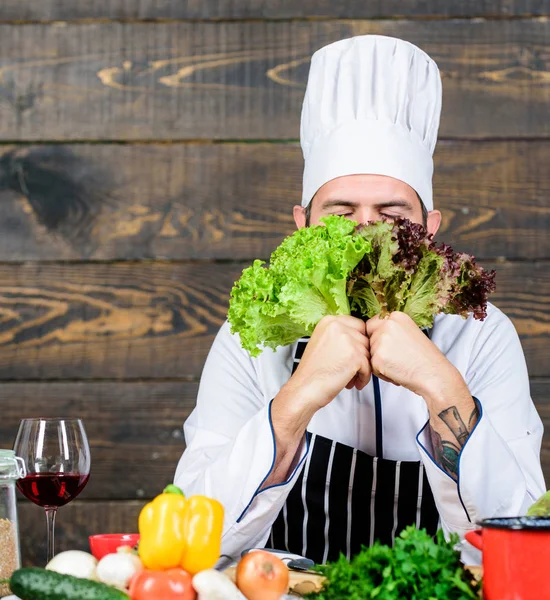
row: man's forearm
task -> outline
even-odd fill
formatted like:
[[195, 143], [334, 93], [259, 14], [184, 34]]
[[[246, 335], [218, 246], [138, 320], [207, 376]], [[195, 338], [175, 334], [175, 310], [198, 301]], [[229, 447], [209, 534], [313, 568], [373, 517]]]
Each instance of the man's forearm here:
[[300, 390], [293, 387], [289, 381], [281, 390], [272, 402], [271, 411], [271, 419], [274, 432], [276, 447], [275, 463], [270, 474], [262, 486], [262, 489], [285, 482], [296, 466], [305, 437], [305, 433], [308, 425], [316, 410], [307, 405], [300, 396]]
[[460, 374], [456, 372], [453, 377], [443, 383], [440, 389], [436, 387], [425, 395], [430, 415], [430, 433], [434, 458], [447, 473], [456, 480], [458, 476], [458, 462], [460, 453], [477, 422], [479, 417], [479, 410]]

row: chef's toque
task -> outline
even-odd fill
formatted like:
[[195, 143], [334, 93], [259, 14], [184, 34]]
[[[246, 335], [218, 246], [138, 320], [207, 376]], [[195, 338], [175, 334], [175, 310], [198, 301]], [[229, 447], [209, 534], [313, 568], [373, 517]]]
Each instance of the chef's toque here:
[[373, 174], [389, 176], [403, 181], [416, 191], [428, 210], [433, 210], [432, 176], [433, 172], [433, 158], [440, 118], [442, 95], [441, 79], [437, 65], [426, 53], [410, 43], [389, 37], [366, 35], [343, 40], [324, 47], [313, 54], [301, 117], [301, 142], [305, 163], [303, 179], [302, 206], [306, 207], [320, 188], [326, 183], [338, 177], [356, 174]]

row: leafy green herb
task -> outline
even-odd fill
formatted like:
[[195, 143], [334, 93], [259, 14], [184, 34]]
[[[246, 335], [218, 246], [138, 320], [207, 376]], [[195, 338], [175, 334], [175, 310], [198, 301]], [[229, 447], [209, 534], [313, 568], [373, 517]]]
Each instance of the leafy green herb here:
[[393, 549], [378, 542], [368, 548], [364, 547], [350, 562], [342, 554], [337, 561], [316, 568], [329, 581], [324, 590], [307, 596], [316, 600], [458, 600], [479, 599], [481, 584], [475, 581], [472, 575], [464, 569], [460, 561], [460, 553], [452, 548], [459, 540], [457, 535], [452, 535], [449, 542], [445, 541], [442, 531], [438, 531], [435, 540], [430, 537], [425, 530], [419, 530], [410, 525], [397, 537]]

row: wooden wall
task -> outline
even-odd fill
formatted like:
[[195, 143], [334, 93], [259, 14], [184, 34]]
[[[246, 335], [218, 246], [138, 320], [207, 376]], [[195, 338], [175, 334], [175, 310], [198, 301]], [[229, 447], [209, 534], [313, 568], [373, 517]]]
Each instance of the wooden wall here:
[[[20, 417], [40, 415], [76, 415], [85, 419], [93, 451], [93, 477], [79, 500], [59, 511], [58, 549], [85, 548], [88, 533], [135, 529], [139, 507], [170, 481], [183, 447], [182, 423], [193, 408], [202, 365], [217, 328], [224, 321], [229, 288], [241, 269], [255, 257], [264, 257], [293, 227], [290, 207], [299, 201], [302, 162], [297, 140], [300, 108], [311, 53], [328, 42], [364, 32], [398, 36], [420, 45], [439, 63], [444, 79], [444, 107], [434, 189], [446, 222], [441, 238], [473, 253], [498, 270], [498, 292], [493, 300], [513, 318], [524, 344], [537, 405], [546, 425], [550, 426], [550, 169], [550, 0], [157, 0], [91, 0], [78, 2], [2, 0], [0, 10], [0, 447], [11, 447]], [[42, 564], [45, 554], [43, 514], [26, 500], [20, 504], [24, 562]], [[550, 436], [542, 448], [546, 475], [550, 478]]]

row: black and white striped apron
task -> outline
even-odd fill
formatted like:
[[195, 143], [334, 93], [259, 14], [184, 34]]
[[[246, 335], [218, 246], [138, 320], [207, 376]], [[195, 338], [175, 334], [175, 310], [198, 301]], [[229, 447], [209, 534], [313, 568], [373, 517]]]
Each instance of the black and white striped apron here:
[[[408, 525], [414, 524], [434, 535], [438, 526], [439, 516], [429, 484], [421, 462], [387, 460], [383, 458], [382, 416], [379, 381], [374, 377], [376, 428], [376, 457], [371, 456], [361, 451], [307, 431], [310, 446], [304, 467], [288, 496], [286, 502], [274, 523], [266, 547], [284, 550], [308, 557], [318, 563], [336, 560], [341, 552], [349, 558], [358, 553], [362, 545], [369, 546], [376, 540], [391, 546], [397, 534]], [[308, 340], [300, 340], [295, 353], [292, 372], [296, 370]]]

